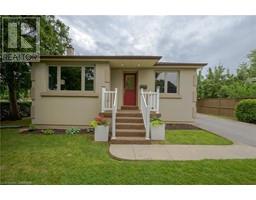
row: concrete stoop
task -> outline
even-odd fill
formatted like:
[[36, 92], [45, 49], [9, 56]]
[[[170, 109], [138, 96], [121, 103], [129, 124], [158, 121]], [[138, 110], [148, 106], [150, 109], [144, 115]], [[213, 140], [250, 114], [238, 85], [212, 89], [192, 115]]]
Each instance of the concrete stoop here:
[[[112, 144], [151, 144], [150, 140], [146, 140], [145, 138], [146, 134], [145, 128], [143, 123], [143, 119], [142, 115], [137, 106], [123, 106], [120, 108], [122, 109], [117, 111], [116, 118], [116, 137], [115, 139], [111, 139], [110, 142]], [[110, 118], [112, 117], [112, 113], [100, 113], [103, 114], [105, 118], [106, 117]]]

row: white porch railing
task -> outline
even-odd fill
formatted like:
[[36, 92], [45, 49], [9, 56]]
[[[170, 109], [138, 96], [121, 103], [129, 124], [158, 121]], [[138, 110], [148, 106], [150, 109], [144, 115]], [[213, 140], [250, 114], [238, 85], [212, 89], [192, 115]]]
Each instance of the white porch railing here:
[[150, 108], [147, 103], [146, 100], [145, 95], [143, 89], [141, 89], [140, 102], [141, 110], [143, 118], [144, 126], [146, 130], [146, 139], [149, 140], [150, 123]]
[[152, 111], [156, 111], [154, 112], [159, 113], [159, 97], [160, 99], [159, 92], [159, 87], [158, 87], [156, 92], [148, 91], [145, 92], [142, 88], [141, 90], [140, 103], [142, 115], [143, 116], [143, 120], [146, 131], [146, 139], [150, 139], [150, 134], [149, 136], [150, 130], [150, 112]]
[[157, 91], [156, 92], [148, 91], [143, 91], [143, 95], [144, 94], [147, 105], [149, 105], [150, 109], [150, 111], [155, 111], [153, 112], [159, 113], [159, 102], [160, 96], [158, 95], [160, 95], [159, 91], [160, 91], [159, 87], [157, 87]]
[[116, 135], [116, 121], [117, 103], [117, 88], [115, 88], [115, 91], [107, 91], [106, 88], [102, 88], [102, 93], [101, 108], [101, 112], [110, 111], [112, 111], [112, 139], [115, 139]]

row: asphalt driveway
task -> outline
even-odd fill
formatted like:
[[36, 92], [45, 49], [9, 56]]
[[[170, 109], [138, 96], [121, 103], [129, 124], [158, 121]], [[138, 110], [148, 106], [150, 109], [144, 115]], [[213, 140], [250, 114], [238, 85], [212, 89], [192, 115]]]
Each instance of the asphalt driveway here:
[[197, 117], [195, 121], [195, 125], [201, 128], [212, 132], [227, 138], [234, 142], [236, 144], [244, 144], [252, 146], [256, 146], [256, 125], [240, 122], [234, 120], [218, 117], [202, 114], [197, 113]]

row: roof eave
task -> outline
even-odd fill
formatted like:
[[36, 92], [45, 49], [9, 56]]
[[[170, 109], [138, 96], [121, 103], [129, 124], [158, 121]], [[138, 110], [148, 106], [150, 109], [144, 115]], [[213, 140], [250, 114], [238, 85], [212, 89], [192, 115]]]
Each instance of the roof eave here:
[[175, 67], [182, 67], [197, 68], [201, 68], [207, 65], [209, 63], [189, 63], [173, 62], [158, 62], [153, 66], [168, 67], [168, 66]]
[[120, 59], [142, 59], [159, 60], [163, 57], [159, 56], [141, 56], [137, 55], [133, 56], [103, 56], [105, 55], [99, 56], [88, 56], [68, 55], [63, 56], [61, 55], [41, 55], [40, 58], [42, 60], [72, 60], [70, 59], [77, 60], [105, 60]]

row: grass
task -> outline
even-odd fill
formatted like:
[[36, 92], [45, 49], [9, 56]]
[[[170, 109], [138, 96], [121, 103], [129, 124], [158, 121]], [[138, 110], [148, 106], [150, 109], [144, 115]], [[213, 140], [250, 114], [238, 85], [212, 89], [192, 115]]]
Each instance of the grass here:
[[204, 130], [167, 130], [166, 133], [166, 140], [160, 143], [169, 144], [190, 144], [209, 145], [228, 145], [233, 143], [231, 141], [227, 139], [209, 132]]
[[28, 126], [31, 122], [31, 118], [25, 118], [21, 120], [11, 121], [7, 120], [5, 121], [1, 121], [0, 124], [2, 126], [12, 126], [16, 125], [21, 126]]
[[91, 135], [84, 134], [76, 135], [59, 135], [23, 134], [18, 133], [17, 129], [1, 129], [1, 158], [0, 169], [1, 175], [0, 180], [1, 184], [256, 184], [256, 173], [252, 173], [256, 170], [256, 160], [213, 160], [191, 161], [120, 161], [112, 159], [108, 152], [108, 143], [95, 143]]

